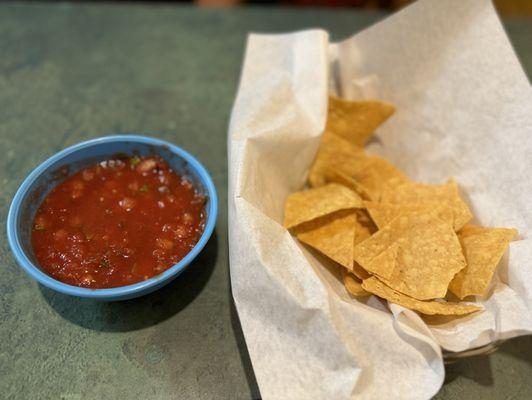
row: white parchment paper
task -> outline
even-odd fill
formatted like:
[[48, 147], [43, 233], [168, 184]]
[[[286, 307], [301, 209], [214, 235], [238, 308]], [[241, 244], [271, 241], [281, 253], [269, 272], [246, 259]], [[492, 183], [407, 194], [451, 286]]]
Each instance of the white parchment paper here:
[[[233, 294], [259, 387], [264, 399], [428, 399], [440, 389], [444, 376], [441, 347], [452, 352], [470, 349], [496, 340], [532, 333], [532, 90], [490, 2], [486, 0], [447, 1], [423, 0], [340, 43], [329, 43], [327, 32], [316, 30], [279, 35], [249, 35], [240, 85], [232, 114], [229, 136], [229, 218], [231, 278]], [[298, 244], [281, 225], [285, 196], [303, 186], [325, 125], [327, 96], [331, 90], [349, 99], [377, 98], [395, 103], [399, 111], [379, 129], [368, 151], [383, 155], [416, 180], [440, 184], [450, 176], [455, 176], [481, 225], [517, 227], [522, 239], [511, 244], [509, 254], [502, 262], [488, 299], [477, 299], [486, 309], [481, 315], [427, 324], [415, 313], [393, 304], [388, 308], [373, 297], [363, 302], [348, 297], [335, 271]]]

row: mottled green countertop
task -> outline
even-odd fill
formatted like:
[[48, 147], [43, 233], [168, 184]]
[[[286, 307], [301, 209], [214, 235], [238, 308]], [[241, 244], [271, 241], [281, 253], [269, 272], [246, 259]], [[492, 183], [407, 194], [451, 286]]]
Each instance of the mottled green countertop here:
[[[135, 132], [154, 135], [169, 140], [196, 154], [212, 173], [221, 201], [217, 228], [205, 251], [172, 285], [143, 298], [119, 303], [101, 303], [62, 296], [36, 284], [17, 266], [9, 250], [4, 228], [0, 233], [0, 397], [4, 399], [247, 399], [260, 397], [230, 295], [227, 242], [227, 204], [226, 131], [242, 60], [247, 31], [284, 31], [318, 26], [330, 30], [333, 39], [343, 38], [379, 19], [383, 15], [343, 10], [248, 8], [225, 11], [166, 5], [0, 4], [0, 220], [5, 221], [9, 203], [20, 182], [36, 165], [68, 144], [114, 132]], [[465, 361], [448, 367], [447, 381], [437, 399], [532, 399], [532, 337], [524, 337], [506, 343], [497, 353]], [[532, 71], [532, 20], [506, 19], [504, 23], [529, 76]]]

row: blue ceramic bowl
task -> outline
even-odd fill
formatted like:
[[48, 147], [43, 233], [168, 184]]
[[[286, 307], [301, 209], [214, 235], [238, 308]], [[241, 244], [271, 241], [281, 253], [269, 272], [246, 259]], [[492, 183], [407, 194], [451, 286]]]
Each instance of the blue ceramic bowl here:
[[[197, 159], [182, 149], [172, 144], [158, 139], [135, 135], [114, 135], [91, 140], [74, 145], [59, 152], [39, 165], [23, 182], [14, 197], [8, 214], [7, 225], [8, 240], [12, 251], [19, 265], [33, 278], [46, 287], [65, 294], [108, 301], [129, 299], [147, 294], [165, 285], [174, 279], [185, 269], [204, 247], [212, 234], [216, 220], [218, 203], [216, 191], [210, 175]], [[190, 179], [194, 184], [198, 191], [207, 197], [206, 210], [207, 215], [204, 233], [193, 249], [179, 262], [155, 277], [132, 285], [106, 289], [95, 289], [83, 288], [66, 284], [52, 278], [40, 269], [34, 255], [31, 243], [31, 232], [35, 213], [43, 200], [53, 187], [70, 175], [86, 167], [110, 158], [118, 153], [147, 155], [156, 154], [164, 158], [174, 170]]]

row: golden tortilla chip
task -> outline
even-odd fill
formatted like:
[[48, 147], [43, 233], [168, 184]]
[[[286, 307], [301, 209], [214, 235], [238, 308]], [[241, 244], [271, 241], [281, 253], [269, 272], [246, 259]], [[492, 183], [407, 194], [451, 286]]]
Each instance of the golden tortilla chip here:
[[364, 150], [353, 145], [344, 139], [327, 131], [324, 134], [315, 159], [309, 173], [309, 182], [312, 187], [318, 187], [326, 184], [327, 182], [324, 175], [327, 168], [334, 168], [344, 172], [348, 172], [362, 168], [364, 164], [361, 164], [366, 158]]
[[357, 218], [355, 226], [355, 245], [368, 238], [374, 234], [377, 230], [377, 228], [370, 217], [366, 210], [361, 209], [357, 209], [356, 212]]
[[326, 182], [332, 182], [340, 184], [347, 187], [352, 190], [359, 194], [363, 199], [371, 199], [371, 192], [366, 188], [360, 184], [353, 178], [346, 173], [334, 168], [326, 168], [324, 171], [324, 178]]
[[360, 147], [364, 146], [378, 126], [387, 120], [395, 111], [395, 107], [391, 104], [379, 101], [350, 101], [338, 98], [333, 96], [329, 96], [328, 115], [326, 130], [342, 137], [346, 139], [350, 142]]
[[350, 175], [368, 194], [368, 200], [380, 201], [383, 192], [393, 190], [397, 187], [410, 182], [409, 178], [389, 162], [381, 157], [375, 156], [370, 156], [364, 168], [357, 171], [353, 171]]
[[353, 245], [355, 238], [355, 226], [357, 218], [356, 212], [353, 212], [338, 216], [332, 216], [322, 225], [298, 234], [297, 237], [300, 241], [314, 248], [351, 271], [353, 267]]
[[369, 278], [371, 275], [363, 268], [356, 262], [353, 261], [353, 265], [352, 272], [358, 279], [363, 280]]
[[368, 271], [378, 276], [382, 279], [388, 280], [391, 279], [394, 272], [397, 264], [397, 260], [399, 252], [399, 247], [398, 243], [394, 243], [387, 248], [382, 252], [370, 260], [369, 260], [367, 264], [364, 264], [364, 268]]
[[449, 290], [458, 297], [462, 299], [467, 296], [472, 295], [484, 295], [492, 279], [493, 275], [500, 260], [507, 249], [511, 240], [517, 235], [516, 229], [502, 228], [492, 228], [470, 225], [463, 227], [458, 234], [466, 259], [467, 266], [459, 272], [450, 283]]
[[461, 228], [472, 219], [472, 214], [465, 202], [460, 198], [457, 183], [451, 178], [447, 183], [443, 185], [425, 184], [409, 182], [387, 190], [383, 193], [380, 201], [384, 203], [401, 204], [410, 204], [445, 205], [451, 208], [454, 214], [454, 228], [457, 232]]
[[393, 190], [394, 187], [400, 186], [411, 181], [404, 174], [387, 161], [377, 156], [361, 156], [357, 158], [357, 166], [352, 166], [350, 170], [346, 168], [340, 169], [331, 167], [325, 168], [325, 180], [328, 182], [335, 182], [343, 185], [355, 191], [364, 199], [368, 200], [379, 201], [384, 191]]
[[[367, 239], [377, 231], [377, 228], [366, 211], [361, 209], [357, 209], [356, 212], [357, 217], [354, 229], [355, 229], [355, 236], [354, 245], [355, 245]], [[357, 263], [353, 261], [352, 270], [353, 274], [358, 278], [362, 280], [367, 278], [371, 275]]]
[[293, 193], [288, 196], [285, 206], [284, 225], [288, 229], [293, 228], [301, 224], [332, 213], [341, 210], [362, 207], [362, 200], [356, 193], [345, 187], [338, 184], [333, 183], [314, 189]]
[[433, 204], [429, 203], [415, 204], [399, 204], [383, 203], [369, 202], [365, 201], [364, 204], [370, 216], [379, 229], [381, 229], [402, 213], [407, 212], [413, 212], [417, 211], [422, 212], [435, 212], [439, 218], [454, 224], [454, 212], [449, 206], [442, 204]]
[[375, 277], [371, 277], [371, 278], [364, 280], [361, 286], [363, 290], [365, 290], [391, 302], [427, 315], [465, 315], [482, 309], [480, 307], [473, 305], [449, 302], [429, 301], [421, 301], [398, 292], [389, 287]]
[[[466, 264], [458, 238], [450, 223], [443, 221], [434, 213], [413, 212], [402, 214], [376, 233], [371, 237], [355, 246], [354, 253], [354, 260], [370, 273], [378, 274], [387, 285], [400, 292], [420, 300], [424, 300], [444, 297], [447, 291], [448, 284], [457, 272], [464, 268]], [[391, 262], [396, 253], [395, 262]]]
[[343, 279], [346, 290], [353, 296], [358, 297], [367, 296], [371, 294], [362, 288], [362, 282], [356, 277], [352, 274], [346, 271], [344, 271], [343, 275]]

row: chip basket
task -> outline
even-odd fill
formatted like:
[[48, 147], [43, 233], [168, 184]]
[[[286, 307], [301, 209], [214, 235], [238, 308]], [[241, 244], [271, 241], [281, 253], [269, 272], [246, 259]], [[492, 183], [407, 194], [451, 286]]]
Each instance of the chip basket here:
[[463, 359], [470, 357], [481, 355], [488, 355], [496, 351], [506, 340], [498, 340], [479, 347], [459, 352], [443, 351], [443, 358], [445, 364], [452, 364]]

